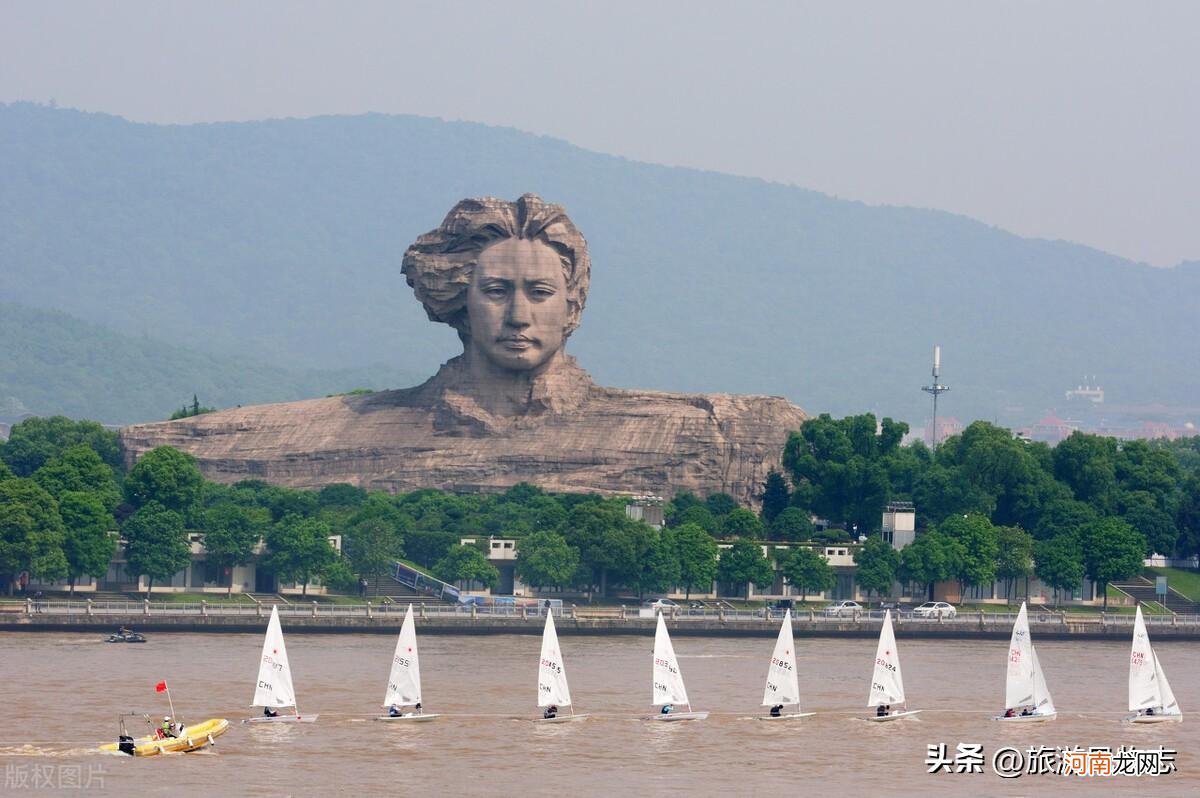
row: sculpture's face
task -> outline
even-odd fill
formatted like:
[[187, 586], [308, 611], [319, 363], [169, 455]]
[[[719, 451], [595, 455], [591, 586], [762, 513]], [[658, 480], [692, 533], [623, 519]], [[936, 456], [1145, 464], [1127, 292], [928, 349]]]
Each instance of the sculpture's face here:
[[475, 356], [481, 356], [496, 365], [509, 370], [524, 371], [541, 367], [563, 346], [568, 315], [567, 290], [561, 260], [555, 251], [541, 242], [518, 239], [506, 239], [485, 249], [480, 255], [473, 271], [467, 297], [467, 308], [470, 330], [470, 346]]

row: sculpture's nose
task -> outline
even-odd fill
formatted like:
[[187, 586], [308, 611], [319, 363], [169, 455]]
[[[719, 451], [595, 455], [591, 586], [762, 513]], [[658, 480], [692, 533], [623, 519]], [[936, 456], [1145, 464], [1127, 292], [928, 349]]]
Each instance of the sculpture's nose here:
[[523, 291], [518, 290], [511, 293], [507, 309], [506, 321], [509, 325], [522, 328], [531, 325], [531, 309], [529, 300]]

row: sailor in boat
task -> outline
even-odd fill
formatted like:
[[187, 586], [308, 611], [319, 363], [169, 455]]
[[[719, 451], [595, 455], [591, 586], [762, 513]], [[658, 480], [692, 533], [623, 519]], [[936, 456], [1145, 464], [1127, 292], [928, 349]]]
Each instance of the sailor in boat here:
[[160, 726], [156, 731], [156, 737], [160, 739], [171, 738], [177, 737], [174, 725], [170, 716], [165, 716]]
[[401, 717], [402, 713], [400, 707], [393, 703], [389, 708], [388, 713], [390, 717]]
[[1016, 712], [1014, 708], [1007, 708], [1004, 714], [1005, 719], [1006, 718], [1016, 717]]
[[1029, 716], [1034, 714], [1030, 707], [1026, 706], [1022, 710], [1020, 714], [1022, 717]]
[[545, 719], [552, 719], [556, 717], [558, 710], [557, 705], [551, 705], [544, 710], [543, 717]]
[[414, 711], [410, 714], [415, 715], [419, 715], [423, 714], [423, 709], [422, 705], [419, 701], [414, 707]]
[[878, 717], [885, 717], [890, 715], [890, 705], [881, 704], [877, 706], [876, 715]]
[[273, 718], [278, 716], [277, 712], [268, 706], [264, 706], [263, 713], [264, 717]]
[[664, 704], [661, 710], [661, 715], [668, 715], [673, 710], [673, 706], [670, 704]]
[[1146, 709], [1144, 714], [1148, 716], [1152, 716], [1155, 715], [1154, 709], [1155, 708], [1151, 707]]
[[782, 713], [783, 705], [779, 704], [771, 707], [770, 712], [770, 717], [780, 717]]

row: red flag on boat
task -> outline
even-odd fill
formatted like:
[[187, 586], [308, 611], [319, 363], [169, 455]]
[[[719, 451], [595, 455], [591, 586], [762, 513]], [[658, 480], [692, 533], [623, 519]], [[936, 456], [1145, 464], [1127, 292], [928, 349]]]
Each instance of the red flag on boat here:
[[161, 693], [167, 691], [167, 683], [164, 681], [160, 681], [155, 685], [155, 689], [157, 693]]

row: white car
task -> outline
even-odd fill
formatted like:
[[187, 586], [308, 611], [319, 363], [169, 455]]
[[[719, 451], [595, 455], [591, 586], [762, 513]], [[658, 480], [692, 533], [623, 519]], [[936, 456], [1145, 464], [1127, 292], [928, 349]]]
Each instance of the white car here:
[[920, 618], [934, 618], [938, 617], [947, 618], [952, 618], [956, 617], [957, 611], [953, 606], [945, 602], [926, 602], [912, 609], [912, 616]]
[[659, 610], [664, 610], [674, 608], [680, 606], [675, 602], [668, 598], [661, 598], [659, 599], [647, 600], [642, 603], [642, 607], [644, 607]]
[[836, 617], [851, 617], [864, 611], [862, 606], [854, 601], [844, 600], [829, 605], [822, 610], [823, 616]]

